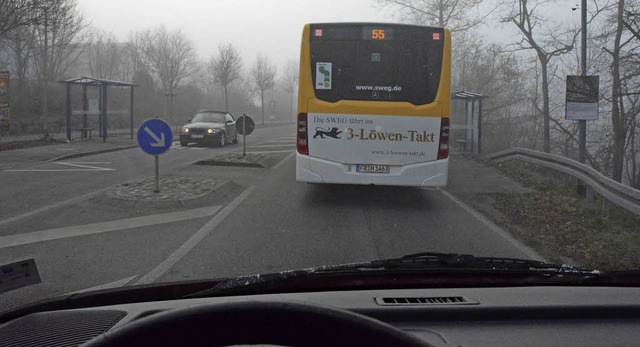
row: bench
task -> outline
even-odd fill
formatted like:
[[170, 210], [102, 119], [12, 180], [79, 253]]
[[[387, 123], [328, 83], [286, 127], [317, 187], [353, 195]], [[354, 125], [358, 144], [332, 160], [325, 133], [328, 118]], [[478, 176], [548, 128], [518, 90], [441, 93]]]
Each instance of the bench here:
[[92, 132], [93, 128], [89, 128], [89, 127], [87, 128], [76, 128], [73, 130], [79, 131], [81, 136], [81, 140], [83, 140], [87, 138], [87, 131], [89, 135], [89, 139], [93, 138], [92, 137]]

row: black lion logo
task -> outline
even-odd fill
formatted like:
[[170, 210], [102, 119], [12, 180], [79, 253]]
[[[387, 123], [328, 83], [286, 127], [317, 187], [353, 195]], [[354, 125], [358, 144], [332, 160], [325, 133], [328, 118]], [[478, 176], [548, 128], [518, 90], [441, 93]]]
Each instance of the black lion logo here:
[[324, 140], [325, 136], [332, 137], [332, 138], [341, 139], [341, 138], [337, 136], [342, 133], [342, 131], [338, 131], [338, 128], [336, 127], [331, 128], [331, 130], [322, 128], [317, 126], [315, 135], [313, 137], [314, 139], [318, 137], [319, 135]]

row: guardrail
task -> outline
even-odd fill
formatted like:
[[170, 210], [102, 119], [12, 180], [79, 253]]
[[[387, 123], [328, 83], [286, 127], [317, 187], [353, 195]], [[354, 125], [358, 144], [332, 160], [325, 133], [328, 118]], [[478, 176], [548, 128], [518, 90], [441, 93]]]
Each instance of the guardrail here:
[[587, 187], [586, 198], [588, 203], [593, 201], [593, 191], [596, 191], [603, 199], [603, 213], [609, 216], [609, 203], [613, 203], [637, 215], [640, 215], [640, 190], [624, 185], [605, 176], [594, 169], [588, 166], [567, 158], [552, 154], [535, 151], [522, 148], [515, 148], [499, 152], [488, 155], [487, 158], [499, 162], [511, 160], [519, 160], [536, 164], [545, 167], [559, 171], [574, 177], [583, 182]]

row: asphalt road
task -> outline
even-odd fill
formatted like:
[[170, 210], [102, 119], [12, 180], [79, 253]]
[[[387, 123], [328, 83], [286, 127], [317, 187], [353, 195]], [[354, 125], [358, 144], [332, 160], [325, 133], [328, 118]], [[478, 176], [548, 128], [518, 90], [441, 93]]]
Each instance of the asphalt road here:
[[[116, 199], [106, 194], [114, 186], [153, 175], [153, 158], [137, 148], [73, 159], [61, 162], [40, 163], [0, 172], [2, 184], [0, 218], [0, 265], [34, 257], [43, 280], [40, 284], [0, 294], [0, 311], [45, 297], [83, 290], [160, 282], [223, 277], [370, 260], [426, 251], [466, 253], [482, 256], [500, 256], [522, 258], [537, 258], [535, 254], [446, 191], [413, 188], [303, 184], [295, 182], [294, 125], [256, 129], [249, 141], [249, 152], [263, 152], [270, 157], [267, 169], [192, 165], [196, 161], [220, 153], [242, 151], [242, 144], [235, 144], [222, 148], [176, 147], [161, 157], [161, 175], [212, 179], [219, 183], [214, 192], [197, 199], [154, 203]], [[464, 188], [463, 172], [452, 165], [450, 176], [453, 191]]]

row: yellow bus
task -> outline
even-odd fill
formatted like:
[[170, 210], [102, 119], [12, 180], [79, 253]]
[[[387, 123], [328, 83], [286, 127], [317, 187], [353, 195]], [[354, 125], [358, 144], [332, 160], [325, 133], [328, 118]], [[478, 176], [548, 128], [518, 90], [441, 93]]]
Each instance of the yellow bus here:
[[451, 56], [450, 30], [446, 28], [382, 23], [320, 23], [305, 25], [301, 45], [297, 126], [296, 178], [299, 182], [433, 187], [446, 186], [448, 177]]

